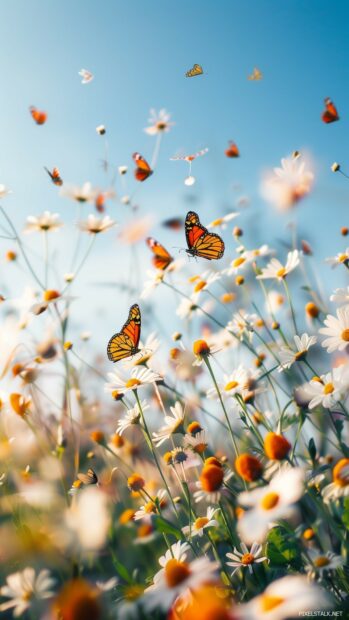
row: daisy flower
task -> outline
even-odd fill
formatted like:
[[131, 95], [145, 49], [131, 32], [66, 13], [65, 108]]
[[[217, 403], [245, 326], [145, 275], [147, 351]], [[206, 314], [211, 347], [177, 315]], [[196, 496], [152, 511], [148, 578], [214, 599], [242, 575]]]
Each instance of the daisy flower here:
[[89, 203], [94, 202], [98, 191], [92, 187], [91, 182], [85, 182], [82, 186], [72, 185], [64, 185], [60, 192], [61, 195], [67, 197], [80, 203], [90, 202]]
[[325, 504], [336, 500], [342, 497], [347, 497], [349, 494], [349, 458], [341, 458], [336, 464], [333, 469], [332, 474], [332, 478], [333, 482], [329, 484], [322, 489], [322, 494]]
[[158, 447], [163, 444], [166, 440], [170, 439], [172, 435], [177, 433], [184, 434], [184, 429], [183, 425], [184, 421], [185, 413], [180, 402], [177, 401], [173, 407], [170, 407], [170, 410], [173, 416], [165, 415], [165, 423], [167, 424], [160, 428], [158, 432], [153, 432], [154, 443]]
[[241, 545], [242, 553], [240, 552], [234, 547], [234, 553], [227, 553], [225, 556], [234, 561], [230, 562], [227, 562], [227, 565], [234, 568], [232, 575], [240, 568], [247, 567], [252, 575], [253, 571], [252, 565], [256, 563], [260, 563], [268, 559], [266, 556], [260, 557], [262, 550], [262, 545], [254, 542], [249, 550], [247, 546], [243, 542]]
[[[221, 393], [227, 396], [235, 396], [235, 394], [241, 394], [245, 389], [246, 391], [249, 381], [249, 372], [243, 365], [239, 365], [237, 369], [233, 371], [230, 375], [224, 375], [225, 382], [219, 385]], [[207, 398], [217, 398], [217, 390], [214, 388], [210, 388], [207, 392]]]
[[124, 367], [127, 368], [144, 365], [148, 363], [152, 358], [156, 352], [159, 348], [160, 342], [155, 333], [154, 332], [149, 335], [144, 343], [140, 341], [139, 346], [140, 351], [130, 358], [125, 359], [123, 362]]
[[268, 530], [276, 520], [288, 518], [294, 513], [293, 505], [300, 499], [303, 493], [304, 477], [304, 472], [299, 468], [280, 470], [274, 477], [268, 485], [261, 488], [257, 488], [249, 492], [244, 492], [239, 495], [239, 502], [241, 505], [249, 508], [243, 515], [238, 523], [238, 530], [243, 541], [247, 544], [252, 544], [254, 540], [259, 542], [263, 541]]
[[186, 562], [187, 552], [189, 546], [178, 541], [159, 560], [161, 570], [154, 576], [152, 585], [145, 590], [144, 606], [147, 611], [157, 607], [165, 610], [169, 608], [176, 598], [180, 596], [186, 598], [203, 584], [212, 580], [215, 572], [217, 571], [218, 563], [212, 562], [206, 557], [197, 558], [191, 562]]
[[214, 271], [210, 271], [212, 272], [207, 271], [200, 276], [195, 276], [190, 278], [190, 282], [194, 284], [194, 288], [193, 292], [196, 296], [196, 300], [198, 298], [199, 294], [202, 290], [206, 290], [210, 285], [220, 279], [222, 278], [221, 273]]
[[263, 593], [255, 597], [246, 604], [239, 606], [239, 617], [243, 620], [283, 620], [300, 616], [305, 615], [313, 610], [322, 610], [332, 606], [324, 590], [311, 582], [305, 576], [297, 575], [290, 575], [274, 581], [267, 587]]
[[133, 245], [143, 240], [148, 236], [153, 222], [151, 216], [146, 216], [142, 218], [139, 217], [127, 222], [121, 230], [119, 234], [119, 238], [122, 243], [129, 245]]
[[273, 250], [269, 248], [268, 244], [264, 244], [258, 248], [253, 249], [251, 250], [247, 250], [245, 251], [245, 255], [248, 261], [253, 261], [263, 257], [268, 256], [273, 253]]
[[339, 288], [335, 289], [334, 293], [330, 296], [330, 301], [340, 304], [349, 304], [349, 287], [345, 288]]
[[59, 214], [46, 211], [44, 213], [38, 216], [28, 216], [26, 225], [24, 229], [26, 233], [38, 231], [42, 232], [46, 232], [56, 230], [64, 225], [59, 219]]
[[310, 192], [313, 184], [314, 176], [313, 172], [306, 169], [306, 162], [302, 161], [300, 157], [291, 157], [281, 159], [281, 167], [274, 168], [272, 173], [266, 174], [262, 182], [261, 189], [261, 193], [264, 199], [278, 209], [283, 211], [291, 208]]
[[277, 371], [281, 372], [286, 369], [289, 369], [295, 362], [303, 360], [306, 356], [309, 348], [315, 344], [317, 340], [315, 336], [309, 336], [304, 332], [300, 338], [298, 335], [294, 335], [294, 340], [296, 348], [296, 351], [294, 351], [288, 347], [282, 346], [279, 351], [280, 365]]
[[334, 268], [340, 265], [344, 264], [345, 266], [349, 266], [349, 247], [343, 252], [339, 252], [336, 256], [327, 258], [326, 261], [329, 264]]
[[184, 440], [184, 444], [186, 448], [190, 448], [194, 453], [199, 454], [203, 454], [206, 450], [208, 446], [208, 443], [205, 430], [201, 430], [194, 435], [186, 434]]
[[191, 537], [198, 536], [202, 537], [205, 529], [212, 527], [218, 527], [218, 522], [213, 518], [218, 510], [212, 507], [208, 507], [207, 511], [205, 516], [196, 518], [196, 520], [192, 523], [191, 528], [189, 525], [182, 528], [183, 533], [187, 536], [191, 534]]
[[170, 127], [174, 125], [174, 123], [170, 121], [171, 116], [164, 108], [159, 110], [159, 112], [152, 108], [150, 111], [150, 116], [148, 122], [151, 124], [143, 130], [149, 135], [155, 135], [161, 133], [170, 132]]
[[30, 608], [33, 599], [40, 600], [46, 599], [52, 597], [54, 593], [51, 589], [55, 582], [51, 577], [49, 571], [45, 569], [40, 571], [36, 576], [34, 568], [28, 567], [22, 571], [11, 574], [6, 579], [6, 584], [0, 588], [0, 595], [12, 599], [0, 605], [0, 612], [3, 612], [14, 607], [14, 616], [17, 617], [23, 614], [26, 610]]
[[349, 305], [337, 309], [336, 313], [337, 317], [328, 314], [323, 323], [327, 326], [320, 329], [319, 333], [326, 335], [327, 337], [322, 343], [323, 347], [327, 348], [327, 352], [331, 353], [337, 350], [342, 351], [348, 346], [349, 342]]
[[343, 565], [345, 561], [342, 557], [337, 555], [330, 551], [326, 552], [326, 554], [319, 553], [318, 551], [309, 548], [308, 553], [310, 557], [311, 564], [306, 565], [305, 568], [308, 573], [310, 577], [315, 578], [318, 574], [322, 577], [324, 572], [331, 571], [335, 570]]
[[[132, 426], [139, 425], [140, 423], [141, 415], [138, 403], [132, 408], [127, 410], [126, 414], [118, 421], [118, 425], [116, 431], [117, 435], [122, 435], [126, 429]], [[141, 402], [141, 407], [143, 412], [149, 408], [149, 406], [145, 400]]]
[[240, 215], [240, 213], [236, 212], [231, 212], [221, 217], [214, 220], [207, 225], [207, 228], [216, 228], [218, 227], [222, 229], [222, 230], [226, 229], [228, 223]]
[[228, 494], [228, 489], [224, 486], [230, 479], [234, 475], [232, 471], [225, 473], [223, 467], [213, 464], [204, 465], [204, 466], [201, 472], [200, 479], [195, 483], [198, 490], [194, 492], [194, 499], [196, 504], [203, 500], [215, 504], [220, 500], [222, 494]]
[[272, 290], [267, 293], [267, 297], [265, 306], [267, 311], [273, 314], [277, 314], [277, 312], [281, 309], [285, 302], [285, 298], [282, 294], [277, 291], [273, 290]]
[[103, 232], [105, 232], [115, 226], [116, 222], [114, 221], [108, 216], [101, 218], [96, 217], [94, 214], [90, 214], [86, 221], [81, 221], [78, 225], [81, 231], [91, 234], [97, 234]]
[[120, 374], [115, 371], [108, 373], [109, 383], [105, 384], [105, 391], [111, 393], [115, 392], [119, 394], [123, 394], [140, 388], [140, 387], [162, 381], [162, 377], [158, 373], [146, 368], [134, 367], [131, 372], [131, 377], [127, 378], [123, 378]]
[[143, 289], [140, 295], [140, 299], [148, 299], [154, 291], [163, 280], [165, 274], [165, 270], [161, 270], [151, 271], [150, 270], [146, 272], [149, 279], [145, 281]]
[[240, 309], [237, 313], [234, 314], [232, 320], [227, 323], [227, 329], [232, 332], [241, 339], [245, 333], [250, 339], [256, 326], [258, 327], [259, 320], [256, 314], [251, 314], [247, 313], [244, 309]]
[[158, 512], [157, 504], [161, 506], [160, 507], [164, 506], [166, 502], [165, 498], [166, 494], [166, 489], [160, 489], [156, 496], [146, 504], [141, 506], [135, 513], [133, 517], [134, 521], [145, 519], [149, 521], [152, 515]]
[[342, 395], [348, 388], [348, 379], [344, 367], [337, 367], [325, 375], [321, 375], [320, 377], [314, 377], [304, 388], [305, 393], [310, 399], [308, 407], [312, 409], [320, 405], [328, 409], [332, 407], [341, 399]]
[[279, 260], [273, 257], [264, 269], [263, 268], [261, 274], [257, 276], [257, 279], [276, 279], [279, 281], [281, 281], [299, 265], [300, 261], [300, 253], [298, 250], [294, 250], [288, 253], [286, 265], [284, 267]]

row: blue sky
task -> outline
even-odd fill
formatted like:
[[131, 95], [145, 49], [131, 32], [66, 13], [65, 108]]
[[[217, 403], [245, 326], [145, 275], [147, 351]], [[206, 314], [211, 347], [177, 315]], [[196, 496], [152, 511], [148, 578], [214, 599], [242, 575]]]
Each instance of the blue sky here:
[[[42, 167], [58, 165], [65, 181], [80, 184], [87, 180], [102, 188], [106, 181], [99, 161], [103, 154], [102, 142], [94, 127], [103, 122], [107, 127], [111, 162], [132, 166], [131, 155], [136, 149], [150, 159], [155, 139], [144, 134], [149, 108], [168, 108], [176, 125], [163, 141], [157, 172], [136, 193], [141, 215], [151, 212], [159, 222], [164, 216], [186, 214], [188, 195], [196, 197], [195, 207], [206, 221], [232, 207], [239, 193], [233, 189], [238, 182], [241, 193], [250, 195], [251, 205], [240, 221], [251, 244], [265, 241], [275, 246], [275, 238], [287, 238], [287, 222], [296, 217], [302, 236], [308, 238], [321, 259], [346, 247], [338, 232], [341, 225], [348, 225], [349, 182], [330, 171], [331, 162], [340, 161], [349, 170], [348, 133], [349, 86], [348, 71], [348, 33], [349, 5], [345, 0], [336, 2], [293, 0], [223, 0], [219, 2], [153, 1], [144, 4], [134, 0], [97, 2], [90, 0], [51, 2], [18, 0], [0, 5], [2, 29], [0, 63], [2, 92], [0, 180], [14, 191], [5, 204], [20, 229], [27, 215], [45, 210], [58, 211], [65, 220], [75, 221], [74, 204], [59, 196], [46, 177]], [[263, 169], [278, 165], [281, 158], [296, 149], [309, 152], [315, 164], [316, 184], [313, 195], [298, 207], [297, 214], [277, 215], [260, 199], [258, 188]], [[101, 242], [83, 275], [85, 285], [101, 276], [115, 280], [125, 265], [124, 251], [113, 232]], [[183, 186], [186, 164], [168, 160], [179, 149], [189, 152], [208, 146], [211, 151], [194, 165], [197, 183], [192, 190]], [[92, 309], [107, 306], [102, 332], [110, 330], [110, 322], [124, 316], [129, 300], [119, 299], [114, 309], [113, 290], [107, 290], [102, 300], [89, 297]], [[320, 119], [324, 98], [329, 96], [336, 102], [341, 121], [325, 127]], [[31, 103], [49, 112], [46, 126], [36, 127], [27, 110]], [[241, 152], [240, 160], [228, 160], [223, 155], [228, 139], [236, 140]], [[183, 246], [183, 238], [172, 237], [154, 226], [153, 233], [171, 246]], [[125, 206], [110, 204], [110, 214], [121, 222], [130, 217]], [[183, 75], [196, 61], [203, 66], [205, 75], [189, 80]], [[82, 86], [77, 72], [84, 66], [96, 75], [92, 84]], [[261, 82], [249, 82], [246, 77], [257, 65], [265, 76]], [[92, 328], [81, 298], [79, 302], [85, 328]], [[333, 272], [323, 267], [330, 280]], [[62, 259], [57, 257], [58, 270]]]

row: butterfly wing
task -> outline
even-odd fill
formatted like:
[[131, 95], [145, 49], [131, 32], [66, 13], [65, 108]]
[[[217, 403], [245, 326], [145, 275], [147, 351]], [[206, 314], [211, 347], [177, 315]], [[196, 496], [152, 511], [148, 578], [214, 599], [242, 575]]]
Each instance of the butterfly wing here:
[[107, 347], [107, 351], [108, 359], [113, 362], [116, 362], [120, 360], [131, 356], [138, 352], [138, 347], [140, 338], [141, 324], [141, 313], [138, 304], [134, 304], [130, 309], [128, 318], [126, 322], [119, 333], [115, 334], [110, 340]]
[[186, 77], [193, 77], [197, 75], [203, 74], [203, 70], [201, 66], [198, 64], [194, 64], [192, 68], [187, 72], [186, 73]]
[[32, 117], [37, 124], [40, 125], [44, 124], [47, 120], [47, 116], [46, 112], [40, 111], [32, 105], [29, 109], [30, 112]]
[[96, 474], [92, 468], [88, 468], [87, 474], [79, 473], [77, 477], [84, 485], [90, 485], [97, 484], [98, 482], [98, 478]]
[[325, 101], [326, 110], [324, 111], [322, 115], [322, 119], [326, 124], [334, 122], [339, 120], [339, 116], [337, 110], [335, 106], [330, 98], [326, 98]]
[[228, 149], [226, 149], [225, 154], [228, 158], [236, 158], [240, 156], [239, 150], [237, 146], [234, 142], [230, 141]]
[[165, 248], [158, 242], [153, 238], [149, 237], [146, 241], [147, 244], [153, 253], [152, 261], [154, 265], [157, 269], [165, 270], [172, 261], [173, 263], [173, 258]]
[[201, 225], [198, 215], [194, 212], [190, 211], [187, 215], [185, 223], [185, 229], [188, 248], [188, 253], [194, 256], [198, 256], [210, 260], [215, 259], [219, 259], [223, 256], [225, 247], [222, 239], [216, 233], [209, 233], [205, 227]]
[[183, 225], [183, 221], [182, 218], [178, 217], [172, 217], [174, 218], [169, 218], [165, 220], [162, 222], [162, 226], [163, 226], [172, 230], [177, 231], [181, 229]]
[[147, 178], [153, 174], [153, 170], [152, 170], [147, 162], [144, 157], [137, 152], [132, 155], [136, 168], [134, 174], [136, 179], [141, 182], [145, 181]]

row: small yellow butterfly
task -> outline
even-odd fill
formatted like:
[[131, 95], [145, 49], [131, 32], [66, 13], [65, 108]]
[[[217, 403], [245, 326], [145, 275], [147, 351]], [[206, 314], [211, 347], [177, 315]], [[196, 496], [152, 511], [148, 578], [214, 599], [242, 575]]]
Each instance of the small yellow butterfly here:
[[198, 75], [203, 74], [203, 70], [201, 66], [198, 64], [194, 64], [192, 68], [187, 72], [185, 73], [186, 77], [193, 77]]
[[261, 71], [257, 68], [255, 67], [253, 71], [253, 73], [248, 76], [248, 80], [252, 81], [257, 80], [257, 81], [262, 79], [263, 75]]

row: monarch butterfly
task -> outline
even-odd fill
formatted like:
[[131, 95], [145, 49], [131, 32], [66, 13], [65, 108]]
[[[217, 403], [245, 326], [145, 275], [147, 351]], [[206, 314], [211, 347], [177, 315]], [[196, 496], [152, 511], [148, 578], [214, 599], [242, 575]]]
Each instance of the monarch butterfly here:
[[39, 111], [36, 107], [32, 106], [29, 109], [29, 110], [34, 120], [38, 125], [42, 125], [46, 122], [47, 118], [47, 113], [43, 111]]
[[145, 181], [147, 178], [153, 174], [153, 169], [152, 171], [150, 167], [146, 160], [137, 152], [135, 152], [132, 157], [136, 166], [134, 173], [136, 179], [141, 182]]
[[186, 72], [185, 76], [188, 77], [193, 77], [198, 75], [203, 74], [203, 70], [201, 66], [198, 64], [194, 64], [192, 68], [188, 71]]
[[181, 229], [183, 224], [183, 219], [179, 217], [174, 217], [166, 219], [162, 222], [162, 226], [168, 228], [172, 230], [177, 231]]
[[59, 169], [57, 167], [53, 168], [52, 172], [52, 174], [48, 168], [44, 167], [44, 168], [50, 177], [53, 183], [58, 186], [62, 186], [63, 185], [63, 181], [60, 175]]
[[225, 151], [225, 155], [229, 158], [236, 158], [240, 156], [240, 154], [239, 150], [237, 146], [233, 141], [229, 141], [229, 146]]
[[96, 474], [92, 468], [88, 468], [87, 474], [79, 473], [78, 474], [77, 479], [85, 485], [90, 485], [97, 484], [98, 482], [98, 478]]
[[139, 350], [138, 346], [140, 338], [141, 324], [141, 315], [139, 305], [135, 304], [130, 307], [128, 318], [126, 322], [119, 333], [114, 334], [108, 343], [107, 350], [108, 359], [113, 362], [116, 362], [120, 360], [131, 356], [137, 353]]
[[253, 81], [257, 81], [262, 79], [263, 75], [261, 71], [256, 67], [255, 67], [252, 73], [248, 76], [248, 80]]
[[164, 270], [173, 262], [173, 258], [163, 246], [152, 237], [148, 237], [146, 240], [146, 243], [153, 253], [152, 261], [154, 266], [158, 269]]
[[220, 236], [215, 233], [210, 233], [206, 228], [201, 225], [198, 215], [192, 211], [188, 211], [185, 222], [185, 231], [188, 248], [186, 251], [190, 256], [198, 256], [209, 260], [222, 258], [225, 248], [224, 243]]
[[327, 124], [334, 122], [339, 120], [339, 116], [337, 110], [335, 106], [330, 98], [326, 98], [324, 101], [326, 109], [323, 113], [322, 116], [322, 120]]

